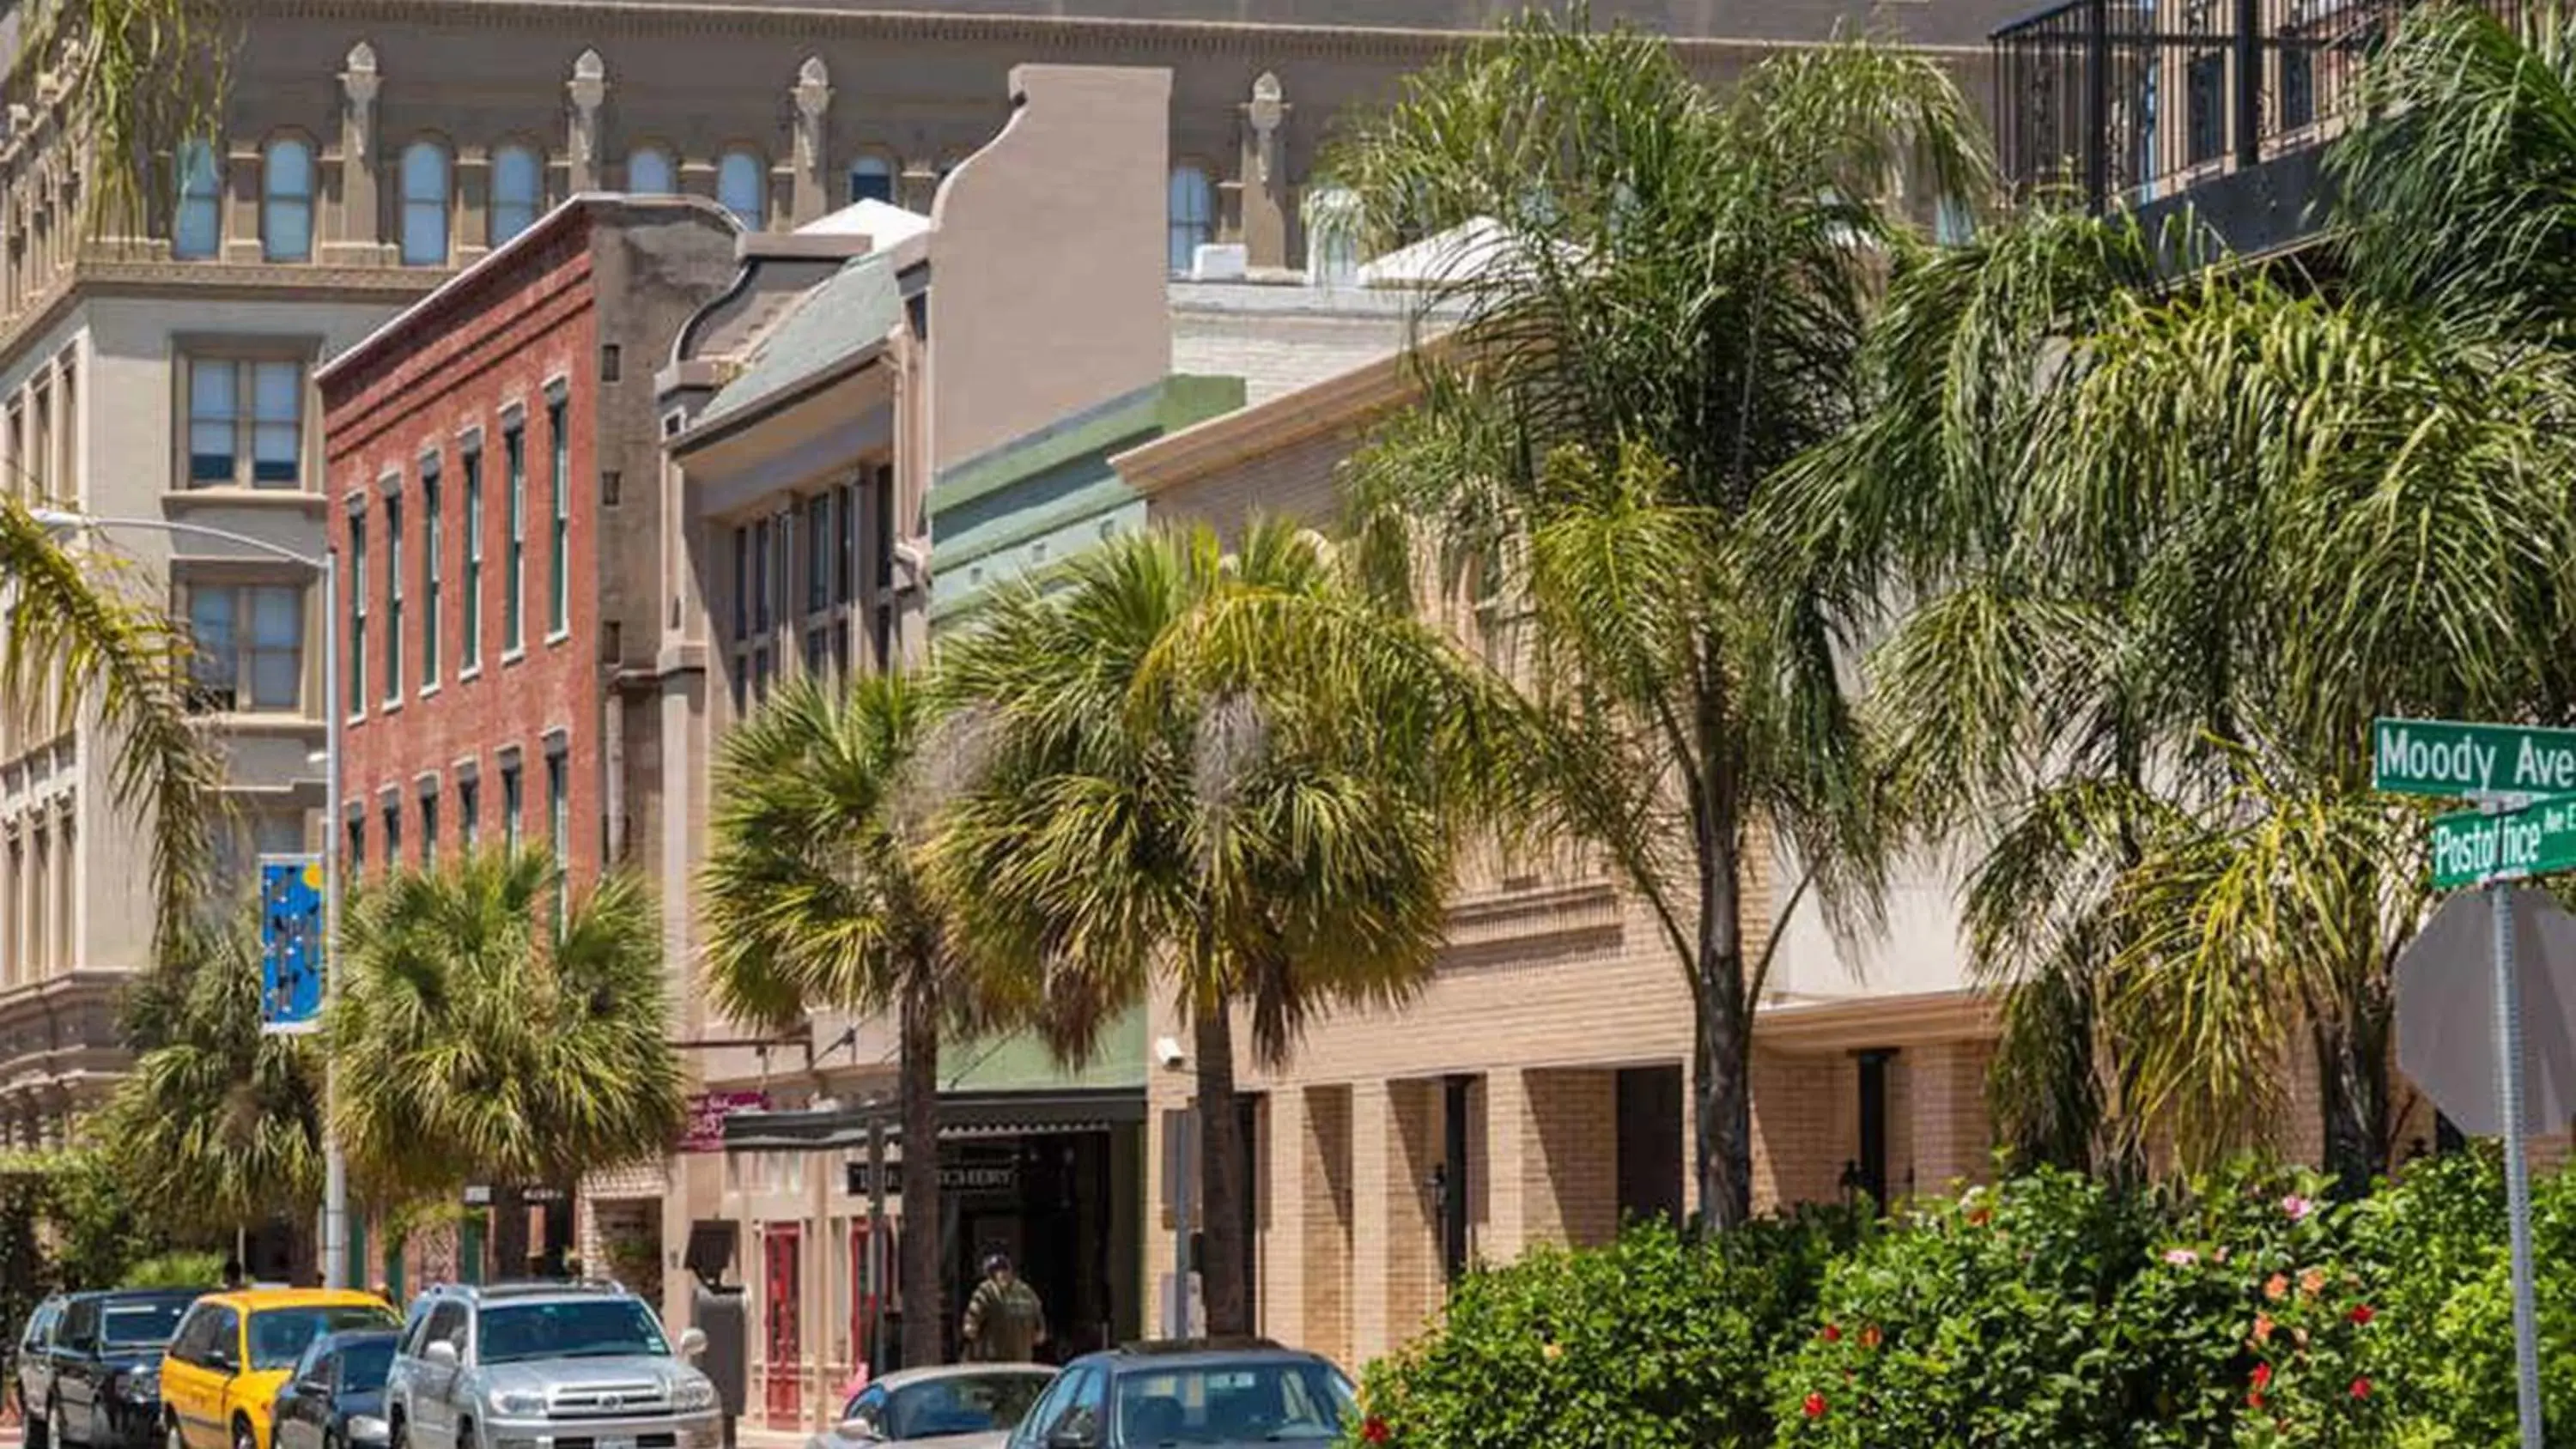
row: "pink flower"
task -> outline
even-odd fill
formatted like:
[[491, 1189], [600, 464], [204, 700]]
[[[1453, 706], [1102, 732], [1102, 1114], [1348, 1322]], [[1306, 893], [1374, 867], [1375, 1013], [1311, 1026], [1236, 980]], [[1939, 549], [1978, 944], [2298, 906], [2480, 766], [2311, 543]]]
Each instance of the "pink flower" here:
[[2303, 1220], [2315, 1211], [2315, 1205], [2311, 1200], [2294, 1193], [2284, 1197], [2279, 1205], [2284, 1214], [2294, 1221]]
[[2357, 1400], [2366, 1399], [2372, 1391], [2372, 1385], [2370, 1380], [2366, 1376], [2354, 1378], [2348, 1390], [2351, 1397]]
[[2200, 1263], [2200, 1255], [2195, 1251], [2187, 1248], [2177, 1247], [2166, 1250], [2162, 1257], [2165, 1264], [2176, 1267], [2187, 1267]]

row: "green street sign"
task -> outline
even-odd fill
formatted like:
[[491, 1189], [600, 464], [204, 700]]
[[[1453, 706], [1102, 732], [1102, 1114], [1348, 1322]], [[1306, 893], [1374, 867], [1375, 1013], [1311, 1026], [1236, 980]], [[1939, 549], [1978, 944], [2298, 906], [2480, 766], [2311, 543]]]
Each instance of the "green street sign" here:
[[2445, 889], [2482, 883], [2500, 877], [2516, 877], [2576, 869], [2576, 800], [2543, 800], [2514, 811], [2496, 814], [2463, 813], [2443, 816], [2433, 823], [2432, 847], [2436, 887]]
[[2374, 722], [2373, 756], [2375, 788], [2383, 792], [2455, 798], [2488, 795], [2546, 796], [2576, 794], [2576, 730], [2383, 718]]

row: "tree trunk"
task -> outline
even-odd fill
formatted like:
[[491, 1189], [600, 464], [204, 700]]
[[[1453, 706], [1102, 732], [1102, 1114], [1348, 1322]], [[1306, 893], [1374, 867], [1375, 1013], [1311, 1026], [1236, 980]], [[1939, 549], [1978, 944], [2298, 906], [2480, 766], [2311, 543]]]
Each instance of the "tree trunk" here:
[[2319, 1079], [2324, 1168], [2335, 1178], [2337, 1195], [2348, 1200], [2366, 1195], [2373, 1178], [2387, 1171], [2387, 1142], [2383, 1129], [2387, 1096], [2385, 1034], [2318, 1016], [2311, 1027]]
[[1244, 1150], [1237, 1113], [1230, 1014], [1221, 1002], [1213, 1011], [1203, 1011], [1194, 1022], [1200, 1152], [1200, 1255], [1196, 1267], [1201, 1276], [1207, 1333], [1212, 1337], [1248, 1336], [1252, 1331], [1247, 1290], [1248, 1247], [1243, 1226]]
[[1721, 1231], [1741, 1225], [1751, 1217], [1751, 1020], [1741, 915], [1741, 807], [1714, 729], [1703, 729], [1703, 747], [1711, 761], [1708, 783], [1693, 812], [1700, 879], [1696, 979], [1694, 986], [1695, 1145], [1699, 1212], [1703, 1229]]
[[529, 1239], [527, 1227], [527, 1204], [523, 1188], [518, 1185], [496, 1183], [493, 1187], [493, 1230], [490, 1237], [494, 1259], [489, 1281], [506, 1282], [521, 1280], [528, 1276]]
[[900, 1237], [902, 1314], [902, 1364], [909, 1369], [942, 1363], [946, 1320], [942, 1255], [943, 1208], [939, 1178], [938, 1107], [940, 1032], [937, 1005], [924, 991], [908, 992], [901, 1006], [902, 1230]]

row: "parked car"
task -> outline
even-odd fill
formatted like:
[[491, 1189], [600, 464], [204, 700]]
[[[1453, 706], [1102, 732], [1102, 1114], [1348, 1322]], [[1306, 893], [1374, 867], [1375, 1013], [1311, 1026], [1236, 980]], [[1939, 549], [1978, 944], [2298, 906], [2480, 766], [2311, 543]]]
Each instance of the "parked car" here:
[[592, 1449], [717, 1449], [725, 1437], [715, 1385], [688, 1361], [704, 1350], [704, 1335], [692, 1329], [673, 1347], [650, 1306], [616, 1285], [523, 1284], [435, 1288], [415, 1304], [394, 1358], [385, 1393], [390, 1449], [535, 1449], [577, 1441]]
[[1055, 1377], [1056, 1370], [1042, 1365], [968, 1364], [898, 1371], [877, 1380], [848, 1401], [835, 1428], [810, 1438], [806, 1449], [904, 1449], [935, 1444], [938, 1449], [998, 1449]]
[[42, 1345], [22, 1345], [19, 1376], [31, 1449], [103, 1449], [155, 1443], [159, 1425], [158, 1374], [173, 1328], [198, 1293], [194, 1290], [115, 1290], [59, 1296]]
[[1323, 1357], [1260, 1340], [1148, 1344], [1085, 1356], [1070, 1362], [1006, 1440], [1008, 1449], [1265, 1449], [1281, 1443], [1328, 1444], [1338, 1439], [1356, 1417], [1356, 1395], [1348, 1378]]
[[278, 1394], [272, 1414], [274, 1449], [382, 1449], [390, 1439], [384, 1413], [384, 1390], [400, 1333], [389, 1329], [336, 1333], [315, 1338]]
[[49, 1352], [64, 1300], [61, 1294], [43, 1299], [31, 1313], [12, 1351], [10, 1383], [16, 1396], [21, 1425], [26, 1426], [25, 1449], [45, 1449], [37, 1407], [43, 1403], [50, 1388], [52, 1369]]
[[161, 1373], [162, 1423], [167, 1449], [272, 1449], [272, 1415], [277, 1395], [316, 1337], [352, 1331], [393, 1328], [399, 1322], [390, 1307], [372, 1294], [337, 1290], [259, 1289], [208, 1296], [197, 1301], [175, 1333]]

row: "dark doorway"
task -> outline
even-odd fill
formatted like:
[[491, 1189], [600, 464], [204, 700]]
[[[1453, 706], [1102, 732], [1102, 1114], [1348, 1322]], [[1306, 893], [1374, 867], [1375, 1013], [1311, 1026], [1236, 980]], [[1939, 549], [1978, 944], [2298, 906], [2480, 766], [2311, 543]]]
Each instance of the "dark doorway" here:
[[1682, 1220], [1683, 1074], [1679, 1065], [1618, 1070], [1616, 1084], [1616, 1167], [1619, 1208], [1622, 1220], [1657, 1216], [1677, 1224]]
[[1889, 1063], [1897, 1053], [1892, 1049], [1874, 1049], [1857, 1053], [1858, 1103], [1858, 1150], [1856, 1187], [1867, 1195], [1875, 1210], [1884, 1211], [1888, 1201], [1888, 1157], [1887, 1140]]
[[1116, 1280], [1110, 1259], [1111, 1227], [1110, 1141], [1108, 1132], [1066, 1132], [993, 1142], [943, 1144], [941, 1154], [944, 1195], [950, 1221], [944, 1336], [951, 1359], [957, 1356], [964, 1309], [981, 1277], [981, 1263], [993, 1252], [1006, 1253], [1042, 1301], [1050, 1340], [1039, 1356], [1057, 1362], [1107, 1346]]
[[1471, 1090], [1476, 1078], [1464, 1075], [1450, 1075], [1443, 1080], [1444, 1149], [1438, 1184], [1444, 1276], [1452, 1284], [1464, 1274], [1468, 1258], [1470, 1157], [1469, 1115]]

